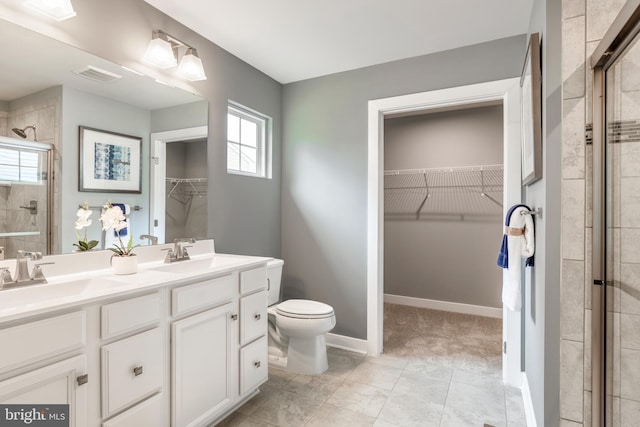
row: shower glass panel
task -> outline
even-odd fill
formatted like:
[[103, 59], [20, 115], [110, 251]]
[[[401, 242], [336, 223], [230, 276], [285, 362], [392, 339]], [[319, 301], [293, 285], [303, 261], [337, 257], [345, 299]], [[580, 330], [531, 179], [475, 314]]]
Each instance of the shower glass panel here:
[[605, 409], [606, 425], [617, 426], [636, 425], [640, 411], [640, 185], [640, 73], [640, 37], [636, 37], [610, 66], [605, 69], [605, 130], [606, 134], [605, 163], [606, 268], [605, 367]]
[[36, 251], [45, 254], [50, 253], [50, 226], [51, 222], [50, 213], [51, 182], [50, 178], [51, 162], [51, 148], [50, 144], [14, 142], [12, 138], [0, 138], [0, 247], [3, 248], [1, 257], [8, 258], [15, 258], [18, 250]]

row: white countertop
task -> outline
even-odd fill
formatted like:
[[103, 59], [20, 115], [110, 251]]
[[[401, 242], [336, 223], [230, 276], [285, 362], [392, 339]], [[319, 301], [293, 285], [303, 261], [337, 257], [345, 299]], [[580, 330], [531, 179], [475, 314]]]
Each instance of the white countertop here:
[[[70, 264], [68, 270], [76, 270], [70, 274], [47, 275], [47, 270], [42, 266], [49, 283], [38, 285], [29, 285], [0, 291], [0, 323], [76, 306], [81, 306], [103, 299], [123, 296], [144, 291], [150, 291], [173, 285], [198, 281], [205, 278], [224, 274], [234, 270], [251, 268], [265, 263], [272, 258], [210, 253], [206, 246], [200, 247], [199, 254], [191, 255], [191, 259], [167, 264], [162, 261], [165, 254], [162, 249], [172, 245], [159, 245], [155, 247], [139, 248], [143, 254], [139, 260], [139, 268], [137, 273], [128, 275], [115, 275], [110, 267], [103, 261], [109, 259], [108, 251], [102, 251], [95, 255], [75, 254], [46, 257], [41, 262], [46, 262], [55, 258], [57, 266], [56, 272], [64, 271], [64, 264], [74, 263], [73, 269]], [[79, 268], [78, 264], [85, 264], [87, 268]], [[97, 265], [104, 268], [88, 268]]]

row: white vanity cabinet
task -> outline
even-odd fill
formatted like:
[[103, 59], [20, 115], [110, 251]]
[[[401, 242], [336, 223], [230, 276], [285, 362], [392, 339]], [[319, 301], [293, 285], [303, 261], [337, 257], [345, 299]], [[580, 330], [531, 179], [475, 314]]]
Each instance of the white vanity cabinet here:
[[234, 403], [236, 390], [237, 366], [234, 356], [238, 320], [237, 311], [237, 273], [235, 273], [171, 289], [172, 315], [181, 320], [172, 321], [171, 332], [172, 427], [200, 426], [222, 414]]
[[101, 316], [101, 339], [106, 340], [117, 340], [103, 344], [100, 351], [101, 367], [101, 397], [102, 419], [108, 419], [119, 413], [116, 418], [108, 421], [105, 425], [123, 427], [136, 427], [142, 425], [163, 425], [163, 411], [154, 407], [161, 405], [161, 398], [151, 399], [149, 404], [146, 400], [150, 397], [162, 393], [165, 380], [166, 365], [165, 360], [166, 347], [164, 334], [162, 297], [159, 292], [102, 305], [100, 310]]
[[268, 379], [268, 340], [266, 335], [268, 330], [267, 305], [267, 278], [266, 267], [261, 267], [240, 272], [240, 289], [241, 293], [240, 304], [241, 321], [240, 326], [240, 395], [245, 397]]
[[112, 294], [99, 287], [94, 294], [87, 286], [85, 298], [50, 306], [46, 310], [15, 316], [0, 313], [0, 404], [70, 404], [71, 427], [204, 427], [220, 421], [254, 395], [268, 375], [266, 268], [266, 258], [221, 258], [219, 267], [205, 274], [201, 268], [189, 274], [189, 260], [172, 269], [150, 265], [148, 276], [143, 267], [130, 281], [131, 287], [124, 291], [117, 278], [111, 278]]
[[[0, 378], [7, 378], [0, 382], [0, 404], [69, 404], [70, 426], [81, 427], [87, 425], [88, 382], [86, 356], [82, 354], [72, 356], [68, 354], [78, 353], [86, 343], [86, 315], [82, 310], [0, 329], [0, 341], [3, 350], [0, 355]], [[19, 375], [13, 375], [14, 372], [26, 372]], [[31, 365], [38, 368], [27, 370]]]

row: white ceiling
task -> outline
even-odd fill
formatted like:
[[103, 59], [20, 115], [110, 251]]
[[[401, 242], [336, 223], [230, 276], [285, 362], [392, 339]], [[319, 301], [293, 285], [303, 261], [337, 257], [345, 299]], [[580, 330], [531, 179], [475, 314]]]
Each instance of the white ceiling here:
[[306, 0], [144, 0], [150, 4], [280, 82], [287, 83], [329, 74], [479, 43], [520, 34], [527, 33], [533, 0], [325, 0], [316, 3]]

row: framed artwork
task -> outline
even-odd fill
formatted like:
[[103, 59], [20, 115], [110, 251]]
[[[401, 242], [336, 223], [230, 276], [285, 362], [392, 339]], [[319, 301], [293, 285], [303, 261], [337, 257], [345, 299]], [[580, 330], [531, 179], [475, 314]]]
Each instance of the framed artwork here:
[[79, 126], [79, 191], [84, 192], [141, 193], [141, 160], [142, 138], [83, 126]]
[[521, 92], [521, 138], [522, 160], [522, 185], [530, 185], [542, 177], [542, 146], [541, 135], [542, 131], [541, 120], [541, 78], [540, 55], [540, 41], [538, 33], [532, 33], [530, 37], [520, 82]]

